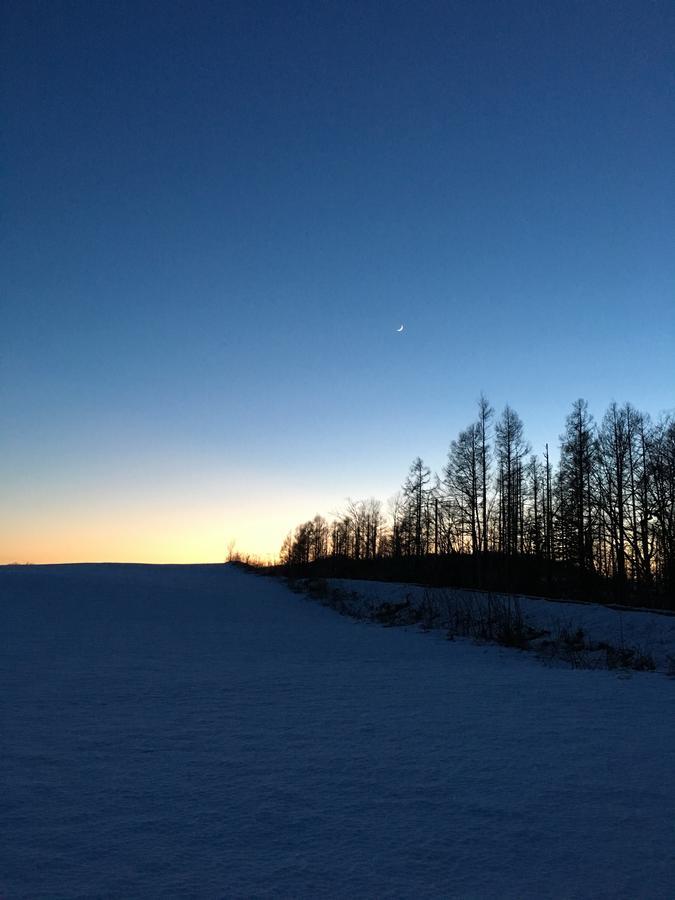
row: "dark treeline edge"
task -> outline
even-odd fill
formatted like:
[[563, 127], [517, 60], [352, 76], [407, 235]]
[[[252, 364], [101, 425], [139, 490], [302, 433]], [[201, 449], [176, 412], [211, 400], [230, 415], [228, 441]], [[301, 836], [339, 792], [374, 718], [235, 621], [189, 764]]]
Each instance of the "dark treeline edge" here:
[[280, 564], [269, 571], [296, 576], [308, 571], [320, 577], [372, 578], [582, 599], [664, 609], [675, 609], [675, 419], [667, 414], [655, 422], [631, 405], [611, 403], [599, 424], [594, 421], [585, 400], [576, 400], [566, 420], [556, 464], [552, 463], [548, 443], [541, 457], [531, 453], [520, 417], [508, 404], [497, 419], [486, 397], [480, 396], [477, 417], [451, 442], [443, 471], [435, 476], [419, 457], [414, 460], [400, 491], [387, 504], [386, 515], [379, 500], [348, 501], [346, 509], [329, 520], [320, 515], [298, 526], [285, 539], [280, 552]]

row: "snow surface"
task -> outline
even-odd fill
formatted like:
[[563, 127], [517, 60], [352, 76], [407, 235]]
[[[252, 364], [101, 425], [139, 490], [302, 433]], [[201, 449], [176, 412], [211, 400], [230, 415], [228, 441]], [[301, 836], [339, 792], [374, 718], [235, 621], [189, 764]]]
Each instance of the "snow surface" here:
[[126, 566], [0, 567], [2, 784], [1, 794], [0, 895], [7, 897], [254, 897], [673, 898], [675, 889], [675, 682], [659, 673], [633, 674], [545, 667], [532, 654], [444, 639], [442, 633], [358, 623], [289, 590], [283, 584], [224, 566]]

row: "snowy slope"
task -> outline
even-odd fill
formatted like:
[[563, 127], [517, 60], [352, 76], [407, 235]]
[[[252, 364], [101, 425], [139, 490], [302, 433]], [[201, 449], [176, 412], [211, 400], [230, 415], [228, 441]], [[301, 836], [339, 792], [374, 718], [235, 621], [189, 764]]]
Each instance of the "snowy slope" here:
[[[675, 614], [604, 606], [599, 604], [552, 600], [525, 596], [515, 598], [526, 623], [536, 629], [544, 629], [553, 637], [563, 629], [570, 633], [582, 630], [586, 644], [604, 642], [616, 647], [631, 647], [650, 654], [658, 671], [675, 672]], [[443, 612], [447, 604], [469, 602], [477, 607], [486, 604], [488, 595], [482, 592], [458, 589], [431, 589], [409, 584], [350, 579], [328, 579], [329, 586], [345, 592], [355, 592], [366, 604], [397, 603], [407, 599], [417, 607], [429, 596]], [[508, 595], [494, 594], [495, 598], [508, 602]]]
[[440, 632], [385, 628], [350, 620], [275, 583], [225, 566], [68, 566], [0, 569], [1, 701], [3, 783], [0, 894], [5, 897], [259, 897], [672, 898], [675, 873], [675, 682], [661, 675], [545, 668], [530, 655], [464, 641], [446, 642]]

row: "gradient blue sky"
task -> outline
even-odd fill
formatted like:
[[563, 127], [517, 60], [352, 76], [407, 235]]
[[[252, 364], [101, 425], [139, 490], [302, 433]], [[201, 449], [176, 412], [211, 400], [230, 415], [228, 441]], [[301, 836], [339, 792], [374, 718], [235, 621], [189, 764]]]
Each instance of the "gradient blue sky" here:
[[2, 482], [0, 561], [107, 559], [177, 561], [221, 559], [231, 537], [246, 551], [274, 553], [287, 529], [316, 512], [328, 513], [351, 497], [394, 494], [415, 454], [440, 468], [450, 440], [472, 419], [481, 389], [499, 410], [508, 401], [521, 415], [534, 450], [556, 444], [573, 399], [585, 397], [598, 418], [612, 399], [630, 401], [655, 416], [675, 403], [675, 4], [669, 2], [245, 2], [12, 2], [3, 3], [2, 58], [3, 181], [0, 391]]

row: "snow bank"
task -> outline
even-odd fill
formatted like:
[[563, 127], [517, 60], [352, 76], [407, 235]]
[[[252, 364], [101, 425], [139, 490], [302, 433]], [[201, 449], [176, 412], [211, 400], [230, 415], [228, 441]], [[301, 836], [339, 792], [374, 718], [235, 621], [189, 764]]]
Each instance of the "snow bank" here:
[[[614, 648], [634, 649], [652, 659], [657, 671], [675, 673], [675, 615], [649, 611], [612, 608], [596, 604], [551, 600], [524, 596], [510, 597], [493, 593], [490, 598], [496, 598], [505, 603], [517, 604], [525, 622], [536, 632], [547, 632], [546, 638], [555, 638], [562, 634], [573, 635], [581, 630], [585, 646], [609, 645]], [[370, 606], [383, 603], [397, 604], [407, 600], [418, 608], [431, 598], [443, 613], [449, 603], [468, 603], [480, 607], [488, 603], [488, 595], [482, 592], [456, 589], [429, 589], [416, 585], [349, 579], [328, 579], [327, 583], [333, 589], [357, 595], [361, 602]], [[594, 654], [587, 651], [585, 655], [589, 663], [593, 664]], [[445, 624], [442, 615], [439, 625]]]

